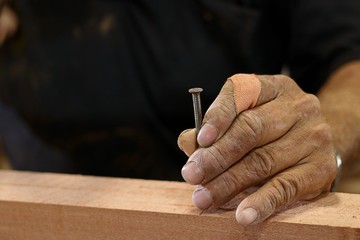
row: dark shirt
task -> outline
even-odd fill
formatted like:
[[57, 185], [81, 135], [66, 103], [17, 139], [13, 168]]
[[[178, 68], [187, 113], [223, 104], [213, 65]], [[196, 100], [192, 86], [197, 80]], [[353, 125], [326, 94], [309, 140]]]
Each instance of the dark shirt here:
[[[345, 62], [360, 58], [360, 0], [273, 1], [265, 0], [155, 0], [134, 0], [72, 1], [25, 0], [13, 1], [21, 22], [20, 31], [15, 39], [0, 50], [0, 96], [3, 102], [17, 111], [20, 120], [24, 120], [23, 127], [31, 129], [32, 140], [14, 144], [5, 139], [11, 139], [0, 132], [8, 146], [19, 144], [8, 151], [14, 167], [21, 169], [74, 172], [79, 173], [134, 177], [179, 179], [180, 168], [187, 158], [177, 149], [176, 139], [181, 130], [194, 127], [191, 97], [187, 91], [191, 87], [204, 87], [202, 98], [204, 110], [213, 101], [227, 77], [237, 73], [277, 74], [286, 66], [292, 76], [304, 91], [315, 93], [333, 71]], [[61, 153], [64, 164], [43, 169], [37, 159], [46, 157], [51, 163], [52, 154], [41, 154], [51, 148], [56, 154]], [[16, 157], [15, 151], [26, 152], [33, 140], [43, 143], [34, 157]]]

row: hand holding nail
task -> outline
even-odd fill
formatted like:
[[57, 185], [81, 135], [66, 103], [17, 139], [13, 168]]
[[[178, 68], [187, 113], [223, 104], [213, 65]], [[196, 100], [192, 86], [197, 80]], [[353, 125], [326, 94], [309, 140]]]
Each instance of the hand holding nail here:
[[194, 129], [184, 131], [178, 138], [179, 147], [190, 157], [182, 170], [183, 179], [190, 184], [199, 185], [193, 195], [193, 202], [199, 209], [207, 209], [220, 207], [241, 192], [250, 187], [262, 184], [260, 188], [241, 202], [236, 212], [236, 218], [241, 225], [255, 224], [267, 218], [280, 208], [300, 199], [311, 199], [325, 191], [329, 190], [337, 171], [334, 159], [334, 150], [329, 127], [324, 121], [320, 111], [319, 101], [315, 96], [304, 93], [295, 83], [292, 79], [282, 75], [268, 76], [260, 76], [244, 74], [237, 74], [227, 80], [216, 99], [206, 112], [198, 136]]

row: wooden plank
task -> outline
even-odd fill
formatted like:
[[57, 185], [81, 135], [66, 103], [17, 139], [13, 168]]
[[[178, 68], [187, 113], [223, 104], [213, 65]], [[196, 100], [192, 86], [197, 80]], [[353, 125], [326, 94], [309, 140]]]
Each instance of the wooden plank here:
[[225, 209], [209, 212], [202, 212], [193, 206], [191, 202], [191, 195], [194, 187], [180, 182], [155, 181], [58, 174], [5, 171], [0, 171], [0, 239], [36, 240], [41, 239], [162, 239], [360, 239], [360, 195], [339, 193], [331, 193], [314, 201], [299, 203], [295, 206], [278, 214], [262, 224], [245, 228], [237, 224], [234, 214], [234, 205], [230, 205]]

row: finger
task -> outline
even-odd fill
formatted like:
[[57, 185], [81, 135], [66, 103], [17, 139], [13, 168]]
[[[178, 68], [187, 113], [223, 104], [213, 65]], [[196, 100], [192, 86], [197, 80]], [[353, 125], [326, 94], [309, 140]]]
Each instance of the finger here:
[[196, 130], [195, 128], [193, 129], [189, 129], [185, 130], [179, 135], [177, 143], [178, 143], [178, 147], [189, 157], [190, 155], [194, 153], [197, 148], [196, 135]]
[[[298, 163], [317, 150], [320, 145], [324, 149], [327, 143], [332, 140], [328, 137], [329, 141], [323, 141], [324, 137], [317, 137], [317, 135], [327, 135], [328, 128], [320, 126], [315, 129], [308, 128], [307, 131], [300, 129], [290, 132], [284, 137], [275, 142], [273, 142], [260, 148], [255, 149], [245, 156], [242, 160], [208, 183], [204, 185], [202, 189], [194, 192], [193, 199], [195, 205], [201, 209], [206, 209], [212, 207], [218, 207], [223, 205], [245, 189], [263, 182], [278, 173]], [[313, 144], [299, 144], [304, 141], [311, 142]], [[328, 163], [334, 167], [334, 161]]]
[[[244, 156], [248, 152], [254, 148], [273, 141], [281, 137], [287, 132], [296, 124], [303, 113], [310, 112], [314, 112], [311, 98], [304, 98], [295, 100], [285, 105], [281, 98], [260, 106], [256, 108], [245, 111], [240, 115], [236, 119], [226, 134], [210, 147], [206, 148], [201, 148], [194, 152], [189, 159], [187, 163], [182, 170], [183, 177], [188, 183], [195, 184], [204, 184], [223, 172]], [[301, 115], [294, 111], [302, 107]]]
[[253, 74], [236, 74], [228, 79], [221, 90], [218, 96], [205, 114], [203, 122], [204, 124], [199, 133], [197, 139], [200, 146], [207, 147], [211, 145], [225, 133], [233, 121], [239, 113], [248, 109], [272, 100], [281, 92], [283, 85], [278, 83], [277, 78], [281, 77], [267, 76], [257, 76]]
[[322, 193], [329, 191], [331, 184], [330, 178], [322, 177], [318, 176], [325, 176], [334, 174], [331, 170], [320, 165], [308, 164], [302, 166], [298, 166], [289, 170], [279, 174], [268, 182], [257, 191], [243, 200], [238, 207], [236, 213], [236, 220], [242, 225], [256, 224], [262, 222], [274, 213], [294, 202], [298, 200], [308, 200], [316, 197]]

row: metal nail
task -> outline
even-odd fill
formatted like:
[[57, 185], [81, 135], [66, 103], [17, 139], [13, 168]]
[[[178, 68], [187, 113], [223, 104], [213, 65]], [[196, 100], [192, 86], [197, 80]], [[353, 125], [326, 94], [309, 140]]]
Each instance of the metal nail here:
[[193, 104], [194, 112], [195, 124], [197, 134], [200, 130], [202, 122], [202, 111], [201, 106], [200, 93], [204, 90], [201, 88], [191, 88], [190, 90], [189, 88], [189, 93], [193, 94], [192, 95]]

